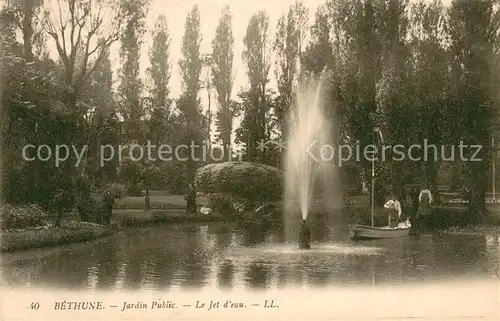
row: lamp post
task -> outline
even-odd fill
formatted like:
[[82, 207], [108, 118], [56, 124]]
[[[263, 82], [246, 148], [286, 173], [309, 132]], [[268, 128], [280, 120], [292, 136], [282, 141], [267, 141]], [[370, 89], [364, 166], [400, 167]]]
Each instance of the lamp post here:
[[[39, 178], [39, 160], [38, 156], [35, 160], [34, 167], [35, 165], [35, 190], [38, 194], [40, 185]], [[39, 140], [38, 139], [38, 134], [39, 124], [37, 120], [35, 122], [35, 143], [38, 149]]]
[[[375, 200], [375, 155], [372, 155], [372, 163], [371, 176], [372, 180], [371, 185], [371, 225], [373, 228], [374, 224]], [[376, 135], [378, 135], [380, 140], [381, 144], [383, 144], [383, 138], [382, 133], [379, 127], [375, 126], [373, 127], [372, 136], [372, 145], [374, 149], [376, 145], [375, 143], [376, 141]]]
[[[375, 198], [375, 166], [374, 155], [372, 155], [371, 174], [371, 225], [373, 228], [374, 224]], [[378, 128], [374, 127], [372, 133], [372, 145], [375, 146], [375, 134]]]
[[150, 163], [148, 159], [145, 160], [145, 164], [144, 179], [146, 192], [145, 199], [145, 211], [149, 211], [150, 210], [150, 206], [149, 187], [149, 174]]
[[496, 203], [496, 191], [495, 187], [496, 183], [496, 158], [497, 154], [495, 148], [495, 132], [493, 132], [492, 137], [492, 149], [493, 153], [492, 154], [493, 158], [492, 163], [492, 191], [493, 195], [492, 199], [493, 203]]

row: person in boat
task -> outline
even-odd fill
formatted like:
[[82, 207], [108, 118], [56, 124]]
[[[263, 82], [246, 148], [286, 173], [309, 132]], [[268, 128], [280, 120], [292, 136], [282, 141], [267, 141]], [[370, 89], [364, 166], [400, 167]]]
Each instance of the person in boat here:
[[390, 227], [397, 227], [401, 219], [402, 211], [401, 203], [398, 201], [394, 194], [392, 194], [391, 198], [384, 204], [384, 208], [386, 208], [391, 209], [390, 216]]
[[299, 248], [302, 249], [310, 249], [311, 237], [311, 232], [307, 225], [306, 224], [306, 220], [303, 220], [301, 228], [299, 234]]

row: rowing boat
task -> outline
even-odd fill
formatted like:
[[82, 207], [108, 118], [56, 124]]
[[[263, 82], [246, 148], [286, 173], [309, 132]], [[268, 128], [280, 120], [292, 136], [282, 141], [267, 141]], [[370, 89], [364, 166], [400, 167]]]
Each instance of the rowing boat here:
[[409, 236], [410, 228], [409, 223], [401, 223], [396, 227], [391, 227], [387, 226], [381, 227], [375, 227], [366, 225], [362, 225], [358, 224], [349, 225], [349, 235], [351, 239], [375, 239], [396, 238]]

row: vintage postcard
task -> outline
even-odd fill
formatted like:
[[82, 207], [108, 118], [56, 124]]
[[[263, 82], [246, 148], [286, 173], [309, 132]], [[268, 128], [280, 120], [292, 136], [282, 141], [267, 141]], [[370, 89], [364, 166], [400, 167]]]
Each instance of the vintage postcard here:
[[500, 100], [500, 1], [494, 0], [5, 0], [0, 2], [1, 271], [0, 318], [4, 320], [404, 320], [500, 320]]

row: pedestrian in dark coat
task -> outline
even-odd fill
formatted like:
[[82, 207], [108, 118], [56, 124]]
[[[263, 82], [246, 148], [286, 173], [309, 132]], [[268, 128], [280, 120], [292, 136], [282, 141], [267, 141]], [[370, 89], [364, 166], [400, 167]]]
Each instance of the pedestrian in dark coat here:
[[115, 204], [115, 200], [114, 196], [110, 191], [106, 191], [104, 197], [104, 212], [102, 216], [102, 223], [104, 224], [108, 224], [111, 222], [112, 212], [113, 207]]

